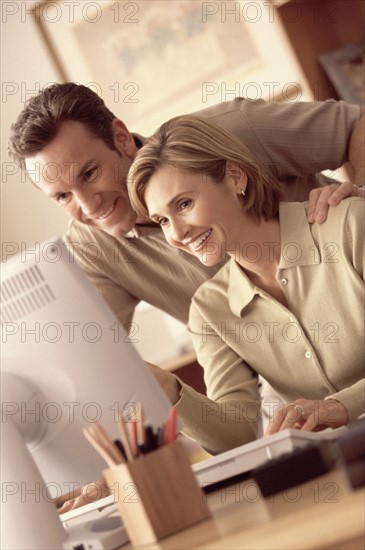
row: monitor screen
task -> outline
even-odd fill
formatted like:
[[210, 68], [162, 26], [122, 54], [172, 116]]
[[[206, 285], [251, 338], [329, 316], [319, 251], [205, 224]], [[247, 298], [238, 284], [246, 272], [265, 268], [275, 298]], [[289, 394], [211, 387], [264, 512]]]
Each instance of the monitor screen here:
[[14, 376], [13, 380], [26, 383], [28, 390], [17, 399], [17, 390], [2, 390], [3, 421], [16, 421], [24, 433], [24, 437], [45, 482], [49, 494], [55, 497], [72, 490], [78, 485], [99, 479], [106, 465], [82, 435], [82, 429], [92, 422], [99, 422], [114, 439], [118, 437], [117, 416], [121, 409], [126, 419], [132, 421], [137, 403], [143, 403], [147, 422], [156, 428], [166, 420], [170, 406], [167, 398], [153, 376], [138, 355], [128, 336], [114, 314], [74, 260], [71, 249], [58, 238], [41, 244], [32, 251], [24, 252], [2, 264], [1, 299], [1, 315], [2, 371]]

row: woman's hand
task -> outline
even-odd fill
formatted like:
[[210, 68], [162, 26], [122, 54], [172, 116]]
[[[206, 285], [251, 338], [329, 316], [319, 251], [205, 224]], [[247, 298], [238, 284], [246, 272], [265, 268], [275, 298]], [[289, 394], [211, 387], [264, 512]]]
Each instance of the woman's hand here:
[[337, 205], [345, 198], [351, 196], [358, 196], [365, 199], [365, 192], [363, 187], [358, 187], [347, 181], [340, 184], [334, 183], [318, 188], [312, 190], [309, 195], [309, 200], [307, 212], [307, 216], [309, 223], [323, 223], [327, 218], [329, 207]]
[[110, 493], [109, 489], [103, 478], [99, 480], [85, 485], [80, 490], [76, 491], [74, 498], [68, 498], [63, 495], [58, 499], [54, 499], [58, 509], [58, 514], [62, 514], [71, 510], [73, 510], [82, 506], [101, 499], [109, 495]]
[[270, 435], [288, 428], [294, 428], [307, 431], [319, 431], [329, 427], [336, 428], [348, 424], [349, 420], [347, 410], [343, 404], [335, 399], [314, 400], [299, 399], [285, 405], [276, 412], [269, 423], [265, 435]]
[[159, 367], [153, 364], [146, 362], [146, 364], [159, 383], [163, 390], [166, 394], [173, 406], [177, 403], [180, 398], [180, 394], [181, 386], [178, 381], [175, 375], [170, 372], [166, 371]]
[[[82, 487], [81, 491], [75, 491], [75, 496], [70, 495], [70, 498], [63, 496], [55, 500], [58, 510], [58, 514], [62, 514], [69, 511], [90, 503], [109, 495], [109, 489], [105, 481], [102, 479], [88, 484]], [[169, 372], [164, 370], [157, 366], [149, 363], [146, 363], [166, 394], [172, 404], [176, 404], [180, 397], [180, 393], [181, 387], [175, 375]]]

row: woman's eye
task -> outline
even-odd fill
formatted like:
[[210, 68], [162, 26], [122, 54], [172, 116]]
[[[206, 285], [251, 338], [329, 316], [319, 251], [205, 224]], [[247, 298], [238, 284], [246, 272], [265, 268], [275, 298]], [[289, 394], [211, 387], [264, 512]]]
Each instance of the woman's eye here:
[[190, 200], [182, 200], [184, 201], [180, 202], [179, 207], [180, 210], [183, 210], [187, 208], [191, 205], [192, 201]]
[[162, 226], [166, 225], [168, 221], [167, 218], [159, 218], [157, 221], [157, 223], [161, 226]]

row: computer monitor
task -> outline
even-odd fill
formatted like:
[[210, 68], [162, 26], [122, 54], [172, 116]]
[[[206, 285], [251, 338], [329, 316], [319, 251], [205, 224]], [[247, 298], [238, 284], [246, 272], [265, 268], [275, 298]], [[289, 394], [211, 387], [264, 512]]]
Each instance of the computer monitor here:
[[[2, 373], [7, 373], [6, 393], [2, 395], [2, 422], [16, 422], [41, 473], [49, 494], [58, 496], [79, 485], [98, 479], [106, 465], [82, 435], [82, 428], [97, 420], [113, 438], [118, 438], [117, 419], [118, 411], [122, 410], [127, 421], [133, 420], [136, 404], [143, 403], [147, 422], [156, 428], [165, 421], [171, 405], [157, 382], [138, 355], [129, 337], [109, 307], [78, 266], [71, 250], [59, 238], [41, 244], [32, 251], [24, 252], [2, 264], [1, 299], [1, 315]], [[24, 381], [27, 387], [25, 392], [19, 389]]]

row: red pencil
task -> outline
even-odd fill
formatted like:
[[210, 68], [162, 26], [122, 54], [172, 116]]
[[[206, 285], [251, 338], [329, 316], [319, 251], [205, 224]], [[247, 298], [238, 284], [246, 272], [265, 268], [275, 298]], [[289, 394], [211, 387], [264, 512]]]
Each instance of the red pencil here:
[[169, 412], [169, 414], [166, 422], [164, 434], [164, 444], [167, 444], [175, 442], [176, 434], [177, 416], [177, 412], [176, 408], [172, 407]]

